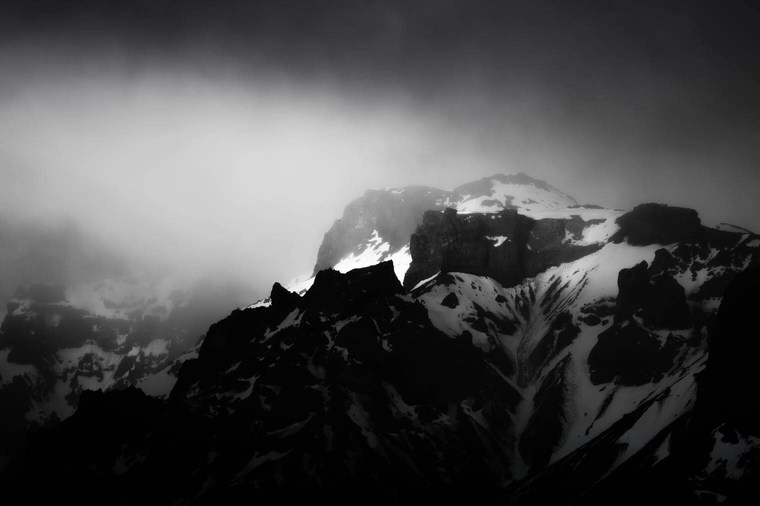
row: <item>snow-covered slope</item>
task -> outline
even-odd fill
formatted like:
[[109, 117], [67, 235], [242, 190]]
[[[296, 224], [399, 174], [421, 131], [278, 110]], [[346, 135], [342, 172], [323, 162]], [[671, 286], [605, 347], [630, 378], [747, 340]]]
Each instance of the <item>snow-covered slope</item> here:
[[554, 210], [559, 210], [578, 205], [575, 199], [571, 197], [542, 181], [534, 179], [523, 173], [512, 175], [498, 175], [461, 186], [454, 190], [446, 202], [446, 207], [454, 207], [459, 213], [495, 213], [507, 208], [514, 208], [520, 210], [521, 214], [530, 215], [535, 212], [539, 213]]
[[[692, 328], [674, 332], [654, 328], [650, 337], [659, 346], [670, 344], [678, 349], [678, 359], [660, 370], [653, 371], [649, 381], [623, 382], [615, 376], [604, 382], [594, 381], [590, 369], [589, 358], [601, 334], [615, 325], [613, 317], [588, 318], [613, 304], [618, 294], [616, 282], [618, 272], [642, 262], [651, 262], [660, 246], [634, 247], [609, 243], [602, 249], [579, 260], [552, 268], [516, 287], [505, 288], [490, 278], [461, 273], [449, 273], [427, 282], [412, 293], [427, 307], [432, 324], [452, 338], [464, 335], [471, 336], [472, 344], [487, 354], [501, 353], [513, 367], [510, 373], [504, 373], [504, 379], [520, 393], [520, 401], [513, 413], [516, 429], [514, 444], [525, 452], [516, 451], [512, 472], [518, 478], [525, 476], [536, 463], [546, 466], [571, 453], [598, 436], [647, 400], [667, 392], [659, 404], [640, 416], [646, 417], [620, 438], [620, 442], [635, 439], [619, 457], [615, 465], [619, 465], [694, 403], [694, 375], [704, 364], [704, 348], [683, 345], [689, 339], [700, 340]], [[554, 430], [544, 430], [545, 417], [563, 420]], [[554, 396], [552, 404], [540, 400], [540, 396]], [[509, 322], [507, 329], [497, 322]]]
[[[291, 292], [275, 283], [269, 300], [233, 313], [210, 327], [196, 354], [139, 382], [144, 391], [160, 391], [173, 384], [169, 403], [150, 399], [134, 390], [83, 395], [85, 407], [50, 438], [52, 451], [39, 444], [28, 462], [48, 462], [52, 478], [66, 482], [85, 472], [108, 485], [112, 504], [133, 503], [156, 491], [164, 503], [230, 504], [244, 499], [391, 503], [574, 504], [634, 504], [666, 498], [677, 504], [698, 503], [705, 498], [742, 497], [760, 467], [760, 390], [754, 376], [760, 308], [760, 236], [741, 230], [704, 228], [695, 211], [655, 204], [640, 205], [628, 212], [579, 205], [547, 184], [520, 175], [489, 178], [441, 195], [428, 187], [374, 192], [350, 205], [342, 221], [327, 234], [319, 258], [334, 267], [300, 279]], [[73, 441], [93, 427], [118, 427], [98, 434], [101, 451], [74, 455]], [[411, 195], [431, 207], [416, 219], [417, 207], [398, 204]], [[28, 367], [8, 362], [14, 376], [28, 374]], [[640, 483], [654, 483], [668, 491], [661, 496]], [[22, 477], [38, 480], [37, 469], [30, 467]], [[415, 227], [404, 239], [410, 219]], [[399, 206], [386, 214], [388, 202]]]
[[[405, 292], [390, 261], [342, 272], [324, 269], [301, 297], [275, 285], [271, 305], [236, 311], [211, 327], [196, 356], [182, 364], [168, 405], [125, 393], [120, 408], [150, 422], [124, 435], [125, 429], [103, 436], [107, 457], [98, 464], [120, 470], [113, 503], [129, 502], [127, 494], [146, 486], [127, 477], [153, 475], [169, 468], [177, 471], [158, 489], [174, 503], [233, 501], [254, 495], [262, 500], [287, 497], [294, 500], [371, 497], [379, 503], [466, 500], [488, 503], [547, 504], [575, 502], [607, 504], [616, 497], [615, 482], [660, 473], [679, 503], [691, 503], [711, 494], [731, 495], [756, 467], [760, 431], [736, 418], [708, 422], [690, 418], [706, 400], [697, 374], [710, 369], [708, 338], [712, 338], [724, 292], [750, 266], [760, 266], [759, 236], [702, 228], [693, 212], [646, 204], [626, 214], [595, 209], [583, 217], [532, 221], [506, 212], [447, 216], [461, 225], [502, 220], [524, 223], [537, 234], [522, 240], [522, 252], [546, 239], [549, 250], [582, 252], [582, 256], [555, 263], [508, 286], [483, 272], [442, 271]], [[446, 240], [433, 248], [467, 250], [469, 244], [483, 244], [493, 256], [507, 251], [517, 235], [495, 240], [481, 223], [455, 243]], [[88, 410], [66, 427], [71, 432], [113, 419], [113, 396], [92, 397]], [[363, 254], [347, 258], [344, 269], [378, 260], [391, 251], [377, 233]], [[685, 448], [704, 448], [705, 466], [696, 466]], [[84, 454], [70, 472], [92, 468], [91, 458]], [[171, 440], [179, 452], [156, 451]], [[727, 373], [713, 366], [709, 375], [724, 379]], [[738, 406], [757, 401], [739, 397]]]
[[[560, 248], [594, 246], [579, 258], [560, 262], [510, 287], [480, 273], [450, 272], [434, 275], [416, 284], [409, 297], [423, 304], [434, 327], [454, 340], [467, 340], [486, 357], [486, 362], [502, 379], [504, 387], [520, 399], [508, 409], [513, 424], [503, 450], [510, 455], [509, 474], [529, 490], [538, 472], [573, 461], [573, 465], [594, 467], [602, 440], [605, 448], [617, 447], [614, 458], [596, 470], [587, 488], [648, 455], [654, 464], [670, 458], [672, 430], [693, 411], [698, 393], [696, 376], [707, 365], [707, 340], [727, 284], [750, 266], [760, 264], [760, 241], [756, 235], [734, 228], [703, 228], [693, 211], [646, 204], [628, 213], [556, 200], [547, 205], [517, 212], [537, 220], [558, 220], [565, 224]], [[505, 218], [499, 199], [477, 199], [457, 208], [469, 212], [449, 215], [456, 223], [457, 235], [448, 237], [436, 220], [422, 224], [416, 232], [432, 227], [431, 237], [440, 237], [449, 258], [458, 251], [477, 252], [466, 245], [479, 239], [465, 232], [470, 223], [492, 245], [491, 256], [516, 240], [514, 235], [488, 235], [492, 223]], [[760, 453], [757, 435], [746, 434], [729, 444], [729, 436], [713, 436], [709, 465], [693, 480], [723, 487], [747, 474], [749, 460]], [[366, 263], [346, 262], [345, 266], [358, 267], [382, 260], [389, 247], [378, 241], [375, 233], [361, 258]], [[583, 493], [581, 488], [567, 491], [568, 495]], [[489, 428], [487, 417], [479, 422]]]

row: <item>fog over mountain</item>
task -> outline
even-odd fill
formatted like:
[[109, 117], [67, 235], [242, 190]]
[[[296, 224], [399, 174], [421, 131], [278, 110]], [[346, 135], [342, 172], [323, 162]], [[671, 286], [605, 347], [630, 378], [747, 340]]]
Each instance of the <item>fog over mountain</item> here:
[[[227, 274], [249, 285], [250, 299], [265, 295], [273, 282], [311, 271], [322, 236], [348, 203], [368, 189], [428, 183], [447, 189], [491, 174], [523, 171], [563, 189], [581, 202], [630, 208], [646, 200], [696, 208], [706, 224], [724, 221], [759, 231], [757, 207], [760, 118], [757, 7], [749, 2], [579, 2], [314, 2], [100, 1], [3, 1], [0, 31], [0, 211], [7, 226], [27, 234], [77, 230], [132, 268], [176, 272], [180, 277]], [[4, 250], [26, 240], [17, 234], [4, 237]], [[4, 272], [46, 272], [43, 268], [4, 267]], [[31, 255], [16, 261], [42, 265], [48, 261]]]
[[757, 504], [760, 493], [760, 391], [756, 377], [760, 321], [760, 6], [751, 1], [533, 0], [5, 0], [0, 3], [0, 487], [2, 500], [41, 504], [80, 501], [84, 489], [95, 504], [246, 504], [250, 503], [433, 504]]

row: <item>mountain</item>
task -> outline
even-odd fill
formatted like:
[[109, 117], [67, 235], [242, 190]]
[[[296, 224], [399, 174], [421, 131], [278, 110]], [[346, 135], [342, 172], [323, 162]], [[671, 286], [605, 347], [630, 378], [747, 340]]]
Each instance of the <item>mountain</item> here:
[[[187, 303], [187, 292], [171, 291], [167, 287], [145, 286], [140, 284], [110, 281], [91, 286], [81, 286], [67, 294], [63, 286], [35, 285], [20, 288], [13, 299], [7, 303], [8, 312], [0, 328], [0, 398], [6, 407], [0, 427], [4, 432], [38, 428], [64, 419], [73, 413], [81, 390], [103, 389], [136, 384], [138, 380], [161, 369], [191, 347], [200, 335], [187, 336], [187, 328], [176, 327], [177, 315]], [[13, 405], [19, 405], [22, 409], [8, 409]]]
[[226, 282], [204, 281], [189, 284], [169, 279], [157, 280], [130, 276], [64, 286], [45, 284], [22, 285], [7, 303], [7, 312], [0, 328], [0, 465], [23, 444], [24, 434], [58, 424], [76, 411], [81, 393], [88, 390], [111, 390], [135, 385], [150, 395], [167, 396], [176, 379], [176, 374], [183, 360], [197, 355], [196, 347], [209, 324], [223, 316], [243, 298], [238, 286]]
[[[316, 265], [337, 267], [318, 271], [299, 294], [275, 283], [269, 299], [229, 315], [209, 328], [196, 356], [182, 361], [168, 399], [151, 398], [137, 389], [82, 393], [77, 413], [54, 428], [31, 435], [24, 457], [10, 463], [1, 486], [39, 501], [79, 496], [68, 484], [86, 479], [89, 493], [104, 504], [196, 504], [320, 500], [342, 503], [400, 503], [477, 501], [488, 504], [639, 504], [645, 500], [680, 504], [751, 503], [759, 498], [756, 478], [760, 469], [760, 395], [754, 375], [760, 295], [760, 236], [741, 229], [705, 227], [694, 210], [648, 203], [625, 212], [581, 205], [545, 183], [518, 174], [488, 178], [449, 192], [421, 188], [374, 191], [353, 202], [325, 237]], [[409, 261], [401, 277], [395, 260], [407, 254]], [[350, 258], [356, 268], [340, 272]]]
[[117, 250], [70, 221], [43, 223], [10, 216], [0, 218], [0, 404], [0, 469], [9, 446], [14, 446], [25, 432], [58, 423], [75, 412], [81, 391], [91, 389], [113, 389], [135, 384], [146, 392], [160, 396], [168, 394], [179, 366], [176, 359], [193, 355], [192, 351], [210, 324], [227, 314], [231, 308], [250, 300], [242, 283], [227, 279], [201, 278], [194, 280], [159, 272], [155, 267], [137, 266]]
[[[329, 268], [343, 272], [389, 260], [393, 261], [396, 275], [402, 282], [412, 260], [410, 238], [421, 223], [426, 211], [451, 208], [463, 213], [497, 213], [507, 209], [518, 210], [522, 215], [540, 218], [582, 216], [598, 224], [612, 220], [619, 215], [616, 211], [606, 210], [593, 206], [579, 206], [574, 199], [546, 183], [522, 173], [511, 175], [500, 174], [462, 185], [451, 191], [422, 186], [413, 186], [380, 190], [369, 190], [361, 197], [348, 204], [343, 214], [326, 233], [318, 252], [316, 264], [312, 273], [300, 276], [286, 285], [289, 290], [302, 294], [310, 287], [319, 271]], [[270, 300], [263, 299], [252, 306], [266, 306]], [[604, 227], [596, 227], [596, 234], [604, 234]]]

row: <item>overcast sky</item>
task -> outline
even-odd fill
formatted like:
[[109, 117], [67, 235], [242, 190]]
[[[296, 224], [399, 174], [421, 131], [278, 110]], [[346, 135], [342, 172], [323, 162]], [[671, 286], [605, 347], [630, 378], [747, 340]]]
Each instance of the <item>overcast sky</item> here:
[[168, 263], [187, 271], [228, 270], [263, 287], [311, 271], [322, 236], [347, 203], [367, 189], [420, 183], [447, 188], [488, 175], [522, 171], [546, 181], [582, 202], [625, 208], [651, 201], [694, 207], [708, 225], [725, 221], [760, 231], [760, 64], [760, 14], [752, 2], [641, 1], [619, 2], [479, 2], [427, 1], [263, 2], [179, 0], [97, 1], [10, 0], [0, 6], [0, 210], [5, 218], [52, 222], [67, 217], [135, 259]]

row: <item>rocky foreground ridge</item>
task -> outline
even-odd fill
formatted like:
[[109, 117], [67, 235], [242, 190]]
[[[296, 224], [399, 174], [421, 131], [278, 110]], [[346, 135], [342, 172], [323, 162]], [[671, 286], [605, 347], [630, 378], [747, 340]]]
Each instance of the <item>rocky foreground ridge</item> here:
[[[83, 391], [78, 412], [53, 429], [33, 435], [24, 456], [10, 464], [3, 486], [43, 499], [66, 497], [66, 483], [87, 481], [88, 491], [105, 504], [207, 504], [327, 499], [339, 503], [398, 503], [478, 501], [488, 504], [639, 504], [644, 500], [682, 504], [743, 503], [758, 498], [757, 477], [760, 461], [760, 392], [754, 379], [760, 299], [760, 235], [704, 227], [694, 211], [649, 203], [627, 212], [533, 200], [527, 210], [508, 204], [528, 198], [493, 198], [493, 191], [507, 176], [477, 183], [484, 193], [457, 205], [460, 210], [424, 210], [409, 239], [409, 266], [402, 277], [391, 260], [344, 272], [321, 269], [301, 295], [276, 284], [267, 303], [234, 312], [209, 328], [196, 356], [179, 365], [176, 381], [167, 400], [152, 398], [133, 388], [105, 393]], [[371, 258], [397, 253], [366, 214], [371, 229], [347, 256]], [[547, 190], [528, 181], [525, 195]]]

